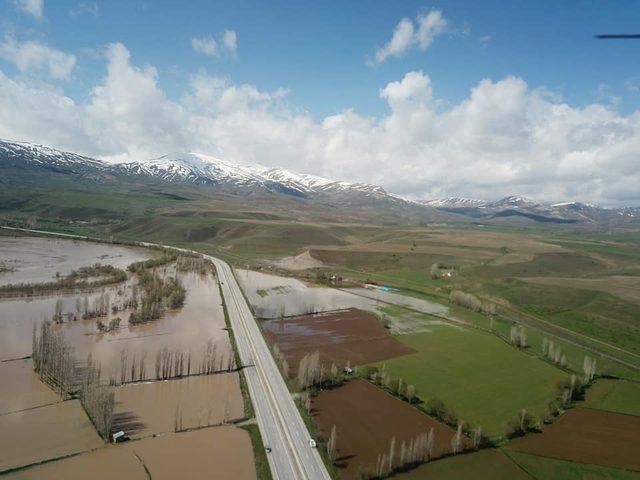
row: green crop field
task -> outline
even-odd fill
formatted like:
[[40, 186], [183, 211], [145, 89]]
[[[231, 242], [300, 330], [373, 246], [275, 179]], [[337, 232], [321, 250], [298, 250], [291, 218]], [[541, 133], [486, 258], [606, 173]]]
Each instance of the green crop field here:
[[585, 401], [580, 405], [586, 407], [600, 409], [614, 412], [640, 416], [640, 383], [622, 380], [600, 379], [588, 390]]
[[541, 416], [547, 413], [547, 404], [555, 398], [556, 384], [562, 379], [567, 377], [566, 373], [536, 358], [521, 352], [506, 344], [494, 335], [461, 327], [441, 325], [431, 325], [430, 332], [397, 336], [400, 341], [418, 352], [384, 362], [384, 368], [394, 378], [401, 378], [406, 382], [415, 386], [418, 394], [425, 401], [433, 397], [439, 397], [461, 419], [474, 425], [480, 425], [491, 437], [503, 436], [508, 421], [517, 417], [520, 411], [524, 408], [533, 415]]
[[568, 461], [534, 455], [518, 452], [508, 451], [507, 454], [511, 458], [534, 479], [555, 480], [582, 480], [586, 479], [595, 480], [636, 480], [640, 479], [640, 472], [626, 470]]

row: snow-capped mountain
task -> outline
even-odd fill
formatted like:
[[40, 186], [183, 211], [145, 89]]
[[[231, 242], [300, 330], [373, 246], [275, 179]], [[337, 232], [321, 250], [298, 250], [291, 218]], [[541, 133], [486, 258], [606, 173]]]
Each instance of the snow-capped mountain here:
[[[234, 191], [269, 192], [304, 197], [324, 196], [339, 197], [343, 200], [353, 197], [382, 199], [388, 197], [394, 201], [399, 201], [396, 197], [389, 195], [381, 186], [332, 180], [321, 177], [305, 174], [299, 174], [280, 168], [272, 168], [259, 165], [244, 166], [211, 156], [198, 153], [167, 155], [153, 159], [113, 164], [67, 152], [63, 152], [44, 146], [21, 142], [0, 141], [0, 164], [5, 172], [9, 172], [10, 165], [23, 170], [27, 166], [44, 171], [56, 170], [60, 173], [98, 181], [114, 177], [136, 181], [155, 182], [173, 184], [183, 184], [206, 185]], [[5, 183], [11, 180], [7, 174]]]
[[460, 197], [449, 197], [418, 201], [420, 203], [441, 210], [466, 216], [476, 219], [513, 222], [517, 220], [547, 223], [603, 223], [636, 222], [640, 217], [640, 207], [626, 207], [614, 209], [608, 209], [587, 203], [575, 202], [566, 202], [550, 204], [546, 204], [521, 196], [510, 196], [494, 201], [489, 201]]
[[196, 153], [168, 155], [153, 159], [113, 164], [73, 153], [60, 151], [49, 147], [21, 142], [0, 141], [0, 189], [4, 184], [8, 186], [73, 189], [95, 187], [143, 188], [161, 192], [174, 187], [189, 191], [201, 191], [239, 197], [259, 197], [274, 201], [295, 199], [323, 208], [338, 208], [351, 213], [357, 212], [385, 217], [390, 221], [402, 218], [417, 222], [476, 221], [499, 223], [561, 223], [624, 224], [640, 222], [640, 207], [607, 209], [584, 203], [572, 202], [545, 204], [519, 196], [511, 196], [495, 201], [456, 197], [411, 201], [386, 192], [382, 187], [370, 184], [344, 182], [307, 174], [300, 174], [283, 169], [256, 165], [241, 165], [212, 156]]
[[488, 203], [482, 200], [462, 197], [447, 197], [443, 198], [439, 198], [426, 200], [421, 200], [418, 202], [435, 208], [440, 208], [444, 209], [449, 208], [482, 208]]

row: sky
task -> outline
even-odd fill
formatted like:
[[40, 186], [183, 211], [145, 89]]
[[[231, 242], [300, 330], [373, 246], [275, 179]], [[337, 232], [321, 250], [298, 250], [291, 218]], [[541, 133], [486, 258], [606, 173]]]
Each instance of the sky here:
[[636, 1], [421, 1], [225, 2], [0, 0], [0, 138], [38, 143], [111, 161], [143, 160], [169, 154], [200, 152], [242, 164], [255, 163], [348, 181], [374, 183], [407, 198], [462, 196], [491, 200], [516, 193], [547, 202], [580, 201], [609, 206], [640, 205], [640, 40], [595, 40], [597, 33], [640, 33], [640, 9]]

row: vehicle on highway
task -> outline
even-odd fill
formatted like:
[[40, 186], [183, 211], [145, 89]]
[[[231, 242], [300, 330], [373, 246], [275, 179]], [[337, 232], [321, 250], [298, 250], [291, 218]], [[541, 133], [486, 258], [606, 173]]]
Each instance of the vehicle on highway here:
[[317, 446], [317, 444], [315, 440], [313, 439], [309, 439], [309, 444], [312, 448], [316, 448]]

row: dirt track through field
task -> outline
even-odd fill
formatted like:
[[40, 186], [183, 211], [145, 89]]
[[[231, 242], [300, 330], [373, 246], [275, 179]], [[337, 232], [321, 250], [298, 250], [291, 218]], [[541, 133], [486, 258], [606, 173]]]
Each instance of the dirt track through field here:
[[542, 434], [530, 435], [515, 441], [510, 445], [511, 449], [534, 454], [574, 461], [614, 467], [640, 470], [640, 417], [582, 408], [577, 408], [567, 412], [555, 423], [545, 429]]

